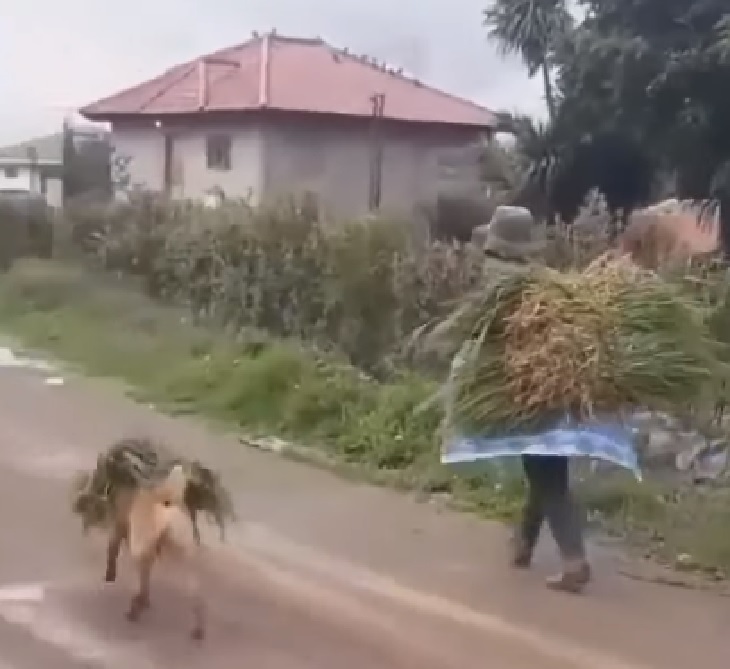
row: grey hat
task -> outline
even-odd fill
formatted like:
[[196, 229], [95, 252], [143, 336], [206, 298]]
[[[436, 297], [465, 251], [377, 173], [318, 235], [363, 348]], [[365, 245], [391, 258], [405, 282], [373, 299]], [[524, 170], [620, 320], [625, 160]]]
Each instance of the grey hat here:
[[536, 224], [529, 210], [521, 207], [514, 207], [500, 206], [496, 210], [489, 224], [480, 232], [479, 236], [483, 236], [484, 240], [482, 245], [485, 251], [490, 251], [505, 258], [516, 259], [524, 259], [543, 253], [546, 248], [546, 242], [544, 230]]

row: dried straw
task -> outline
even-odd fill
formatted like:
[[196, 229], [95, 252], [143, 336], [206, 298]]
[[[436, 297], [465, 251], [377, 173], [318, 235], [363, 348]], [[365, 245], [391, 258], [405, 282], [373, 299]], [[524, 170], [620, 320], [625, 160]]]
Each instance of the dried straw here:
[[145, 438], [125, 438], [115, 443], [99, 456], [94, 470], [79, 473], [72, 486], [72, 511], [81, 517], [84, 530], [94, 527], [105, 527], [114, 517], [116, 498], [119, 492], [153, 484], [166, 476], [176, 464], [182, 464], [188, 478], [184, 501], [191, 513], [204, 513], [218, 525], [223, 537], [226, 521], [234, 519], [232, 500], [217, 474], [197, 461], [191, 461], [176, 455], [164, 445]]
[[652, 272], [639, 269], [626, 259], [604, 256], [581, 272], [559, 272], [542, 267], [500, 280], [484, 293], [470, 296], [431, 332], [462, 337], [461, 366], [452, 370], [448, 391], [441, 394], [450, 397], [449, 413], [462, 429], [489, 434], [534, 428], [567, 414], [579, 420], [599, 415], [620, 413], [637, 405], [652, 409], [672, 409], [700, 397], [727, 372], [720, 345], [714, 340], [695, 303]]

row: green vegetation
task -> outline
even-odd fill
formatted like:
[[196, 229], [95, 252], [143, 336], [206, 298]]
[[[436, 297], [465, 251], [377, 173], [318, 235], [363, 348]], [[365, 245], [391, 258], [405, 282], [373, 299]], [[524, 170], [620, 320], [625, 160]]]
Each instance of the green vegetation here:
[[0, 320], [3, 330], [17, 337], [28, 346], [46, 351], [75, 364], [89, 374], [124, 379], [145, 397], [172, 412], [196, 413], [240, 427], [245, 434], [276, 434], [312, 448], [312, 459], [327, 459], [332, 466], [376, 482], [428, 493], [454, 494], [459, 504], [495, 517], [510, 518], [519, 500], [512, 488], [521, 486], [518, 479], [507, 485], [487, 469], [472, 476], [458, 477], [438, 465], [438, 411], [414, 411], [433, 390], [433, 385], [415, 374], [403, 373], [382, 384], [349, 364], [339, 355], [320, 352], [299, 342], [273, 339], [254, 331], [245, 331], [234, 339], [221, 330], [192, 325], [183, 311], [154, 303], [128, 283], [63, 263], [22, 261], [0, 283]]
[[[497, 470], [487, 467], [455, 473], [438, 465], [437, 432], [440, 416], [434, 411], [414, 412], [415, 408], [434, 390], [432, 384], [414, 373], [402, 373], [380, 383], [333, 353], [323, 353], [302, 343], [272, 338], [254, 330], [244, 330], [236, 339], [221, 329], [192, 324], [187, 311], [154, 303], [130, 282], [61, 262], [21, 261], [0, 281], [0, 326], [30, 347], [46, 351], [77, 365], [86, 373], [124, 380], [133, 386], [137, 395], [172, 412], [194, 413], [238, 426], [245, 434], [274, 434], [297, 441], [296, 456], [369, 481], [441, 497], [452, 506], [492, 518], [511, 519], [522, 502], [522, 482], [515, 469]], [[588, 479], [578, 488], [603, 527], [651, 548], [651, 554], [672, 564], [680, 554], [690, 554], [696, 566], [713, 572], [730, 569], [730, 542], [724, 529], [730, 522], [730, 505], [723, 495], [688, 490], [679, 495], [673, 488], [653, 483], [638, 484], [623, 474]]]

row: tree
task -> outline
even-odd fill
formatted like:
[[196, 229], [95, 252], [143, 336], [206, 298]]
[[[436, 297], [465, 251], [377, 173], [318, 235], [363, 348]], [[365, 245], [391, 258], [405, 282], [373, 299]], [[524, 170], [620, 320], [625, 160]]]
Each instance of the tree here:
[[565, 0], [494, 0], [493, 4], [483, 12], [484, 25], [488, 28], [490, 37], [498, 44], [499, 51], [504, 55], [516, 54], [521, 57], [527, 68], [529, 77], [535, 76], [538, 72], [542, 75], [546, 103], [550, 119], [556, 118], [557, 106], [551, 76], [551, 66], [552, 56], [572, 26], [572, 18], [567, 8]]
[[69, 121], [65, 121], [63, 128], [63, 194], [65, 202], [71, 201], [75, 198], [82, 196], [104, 200], [112, 196], [111, 173], [111, 148], [108, 138], [102, 133], [93, 133], [75, 130]]
[[714, 173], [730, 155], [730, 127], [726, 119], [730, 117], [730, 14], [726, 0], [583, 0], [586, 17], [556, 54], [558, 87], [561, 103], [556, 122], [560, 135], [588, 135], [603, 131], [620, 131], [644, 146], [661, 168], [676, 175], [678, 196], [687, 197], [707, 197]]
[[73, 130], [69, 121], [65, 119], [63, 125], [62, 161], [63, 167], [62, 181], [63, 199], [65, 203], [76, 194], [77, 188], [73, 167], [76, 157], [76, 153], [73, 136]]
[[[724, 247], [730, 252], [730, 122], [730, 8], [725, 0], [579, 0], [585, 11], [583, 20], [550, 46], [557, 106], [550, 128], [553, 177], [548, 198], [553, 206], [570, 211], [587, 181], [600, 188], [612, 206], [623, 208], [640, 205], [657, 181], [673, 184], [673, 195], [682, 198], [720, 198]], [[508, 15], [495, 12], [508, 27]]]
[[512, 191], [507, 201], [513, 205], [526, 207], [538, 218], [550, 218], [550, 210], [547, 195], [547, 181], [552, 165], [553, 152], [549, 126], [522, 114], [510, 114], [502, 112], [500, 116], [502, 123], [502, 131], [512, 134], [514, 143], [509, 152], [513, 167]]

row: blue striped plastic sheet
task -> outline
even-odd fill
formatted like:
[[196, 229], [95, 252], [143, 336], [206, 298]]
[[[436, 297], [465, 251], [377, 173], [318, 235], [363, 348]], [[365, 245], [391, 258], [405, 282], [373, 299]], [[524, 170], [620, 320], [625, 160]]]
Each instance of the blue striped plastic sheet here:
[[598, 422], [594, 423], [576, 423], [565, 421], [551, 429], [535, 434], [494, 437], [467, 436], [455, 434], [446, 439], [442, 448], [441, 463], [449, 465], [473, 463], [489, 459], [527, 455], [551, 455], [571, 457], [585, 457], [607, 461], [631, 471], [641, 481], [641, 473], [632, 430], [619, 423]]

